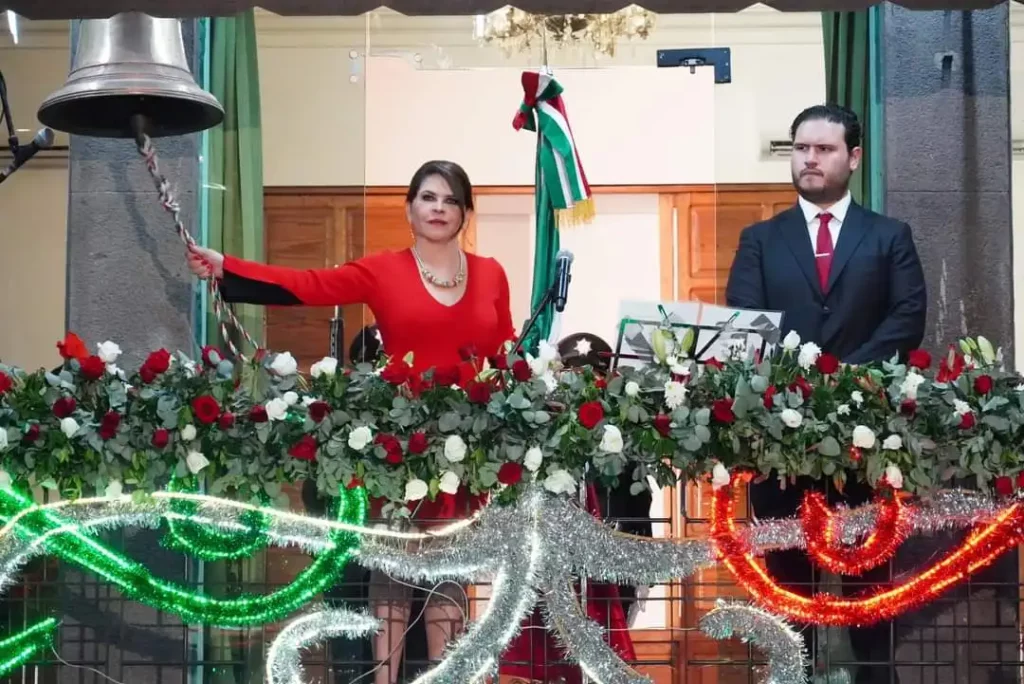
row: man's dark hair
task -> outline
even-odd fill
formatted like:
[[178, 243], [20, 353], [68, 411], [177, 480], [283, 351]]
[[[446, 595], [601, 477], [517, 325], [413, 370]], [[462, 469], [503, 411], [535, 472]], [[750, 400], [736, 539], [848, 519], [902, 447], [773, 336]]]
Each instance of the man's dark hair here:
[[861, 125], [857, 116], [853, 111], [840, 105], [828, 103], [828, 104], [811, 106], [800, 112], [794, 120], [790, 129], [790, 138], [793, 142], [798, 128], [803, 123], [810, 120], [824, 120], [831, 123], [841, 124], [844, 128], [844, 137], [848, 151], [860, 146], [862, 133]]

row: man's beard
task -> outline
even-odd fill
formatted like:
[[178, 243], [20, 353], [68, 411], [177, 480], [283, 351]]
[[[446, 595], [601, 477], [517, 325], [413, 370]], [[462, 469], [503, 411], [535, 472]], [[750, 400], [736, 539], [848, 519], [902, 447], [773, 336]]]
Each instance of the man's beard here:
[[848, 190], [849, 184], [849, 176], [842, 185], [833, 185], [828, 183], [828, 179], [823, 177], [826, 181], [820, 188], [805, 188], [800, 185], [800, 177], [795, 175], [792, 179], [793, 184], [799, 195], [809, 202], [819, 205], [833, 203], [838, 201], [845, 195]]

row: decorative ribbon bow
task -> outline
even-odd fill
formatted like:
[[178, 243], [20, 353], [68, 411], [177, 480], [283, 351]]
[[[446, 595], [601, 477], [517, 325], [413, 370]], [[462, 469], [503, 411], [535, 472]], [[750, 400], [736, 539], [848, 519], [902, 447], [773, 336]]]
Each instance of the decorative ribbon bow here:
[[595, 216], [592, 196], [568, 121], [565, 105], [561, 95], [563, 89], [550, 73], [527, 71], [521, 77], [524, 99], [513, 120], [515, 130], [525, 129], [538, 132], [538, 183], [544, 185], [559, 225], [589, 222]]

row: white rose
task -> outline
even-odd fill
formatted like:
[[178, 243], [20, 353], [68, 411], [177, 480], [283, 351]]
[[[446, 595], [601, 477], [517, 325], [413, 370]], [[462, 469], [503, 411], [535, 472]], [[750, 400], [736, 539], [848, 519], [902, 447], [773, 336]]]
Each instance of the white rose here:
[[550, 472], [543, 482], [545, 489], [555, 494], [570, 494], [576, 492], [576, 482], [570, 473], [560, 468], [556, 468]]
[[530, 472], [536, 472], [541, 466], [543, 459], [543, 453], [539, 447], [534, 446], [527, 450], [526, 455], [525, 453], [523, 464]]
[[903, 477], [901, 471], [897, 465], [891, 463], [885, 468], [884, 477], [886, 482], [895, 489], [901, 489], [903, 484]]
[[270, 366], [271, 370], [279, 376], [284, 377], [294, 375], [297, 371], [298, 366], [296, 361], [290, 352], [282, 352], [275, 356]]
[[336, 373], [338, 365], [338, 360], [332, 357], [325, 357], [312, 365], [310, 371], [312, 377], [317, 378], [324, 376], [333, 377]]
[[915, 400], [918, 398], [918, 389], [921, 384], [925, 382], [925, 378], [921, 375], [915, 372], [909, 372], [906, 376], [901, 384], [901, 392], [905, 398]]
[[0, 428], [0, 451], [5, 450], [8, 446], [9, 442], [8, 441], [7, 432], [5, 428]]
[[197, 435], [197, 430], [191, 423], [181, 428], [181, 438], [185, 441], [191, 441], [195, 439]]
[[630, 381], [626, 383], [624, 390], [626, 395], [630, 397], [635, 397], [639, 395], [640, 387], [638, 383], [634, 381]]
[[902, 438], [896, 434], [886, 437], [882, 444], [882, 449], [887, 450], [892, 450], [897, 451], [903, 448]]
[[624, 442], [621, 432], [616, 426], [610, 425], [605, 425], [603, 435], [599, 447], [600, 450], [606, 453], [622, 453]]
[[11, 490], [12, 486], [12, 479], [9, 474], [4, 470], [0, 470], [0, 489], [7, 490]]
[[461, 462], [465, 458], [467, 451], [467, 445], [459, 435], [451, 435], [446, 439], [444, 447], [444, 455], [447, 460], [452, 463]]
[[549, 364], [559, 358], [557, 347], [556, 347], [546, 340], [540, 340], [538, 347], [538, 352], [539, 358]]
[[114, 364], [122, 353], [121, 347], [112, 341], [106, 341], [97, 345], [97, 356], [106, 364]]
[[713, 489], [716, 490], [729, 485], [730, 481], [730, 475], [726, 467], [720, 463], [716, 463], [713, 468], [712, 473], [712, 480], [711, 480]]
[[849, 415], [851, 411], [849, 404], [840, 404], [837, 408], [837, 415]]
[[209, 465], [209, 461], [201, 452], [195, 451], [190, 451], [186, 457], [186, 464], [189, 470], [193, 474], [197, 474], [207, 466]]
[[407, 482], [405, 490], [405, 501], [418, 501], [426, 497], [429, 490], [428, 484], [422, 480], [418, 479], [414, 479]]
[[851, 399], [859, 408], [864, 400], [862, 392], [858, 390], [854, 390], [851, 394]]
[[67, 417], [60, 421], [60, 430], [69, 438], [73, 437], [75, 433], [79, 430], [79, 425], [74, 418]]
[[783, 348], [788, 351], [796, 350], [800, 346], [801, 340], [799, 335], [795, 330], [790, 330], [783, 340]]
[[303, 407], [308, 407], [317, 401], [316, 397], [306, 395], [302, 397], [302, 403]]
[[804, 418], [800, 412], [791, 408], [786, 408], [781, 413], [781, 420], [787, 427], [795, 429], [801, 427]]
[[958, 399], [953, 399], [954, 409], [954, 414], [959, 417], [972, 412], [970, 405], [966, 402]]
[[118, 498], [122, 496], [123, 492], [123, 484], [118, 480], [114, 480], [108, 484], [103, 494], [108, 498]]
[[116, 377], [118, 377], [123, 380], [125, 379], [125, 375], [123, 371], [115, 364], [111, 363], [106, 365], [106, 370], [109, 375]]
[[442, 492], [455, 495], [458, 491], [460, 486], [460, 479], [458, 475], [450, 470], [443, 473], [440, 479], [439, 488]]
[[286, 417], [288, 409], [288, 402], [281, 398], [275, 398], [268, 401], [265, 405], [265, 407], [269, 420], [273, 421], [278, 420], [282, 420]]
[[807, 371], [815, 364], [821, 353], [820, 346], [812, 342], [808, 342], [801, 345], [798, 355], [798, 364]]
[[298, 404], [299, 397], [297, 393], [293, 391], [287, 391], [283, 396], [284, 401], [290, 406], [294, 406], [297, 402]]
[[875, 433], [869, 428], [863, 425], [859, 425], [854, 428], [852, 435], [853, 443], [855, 447], [863, 449], [870, 449], [874, 447], [876, 439]]
[[373, 439], [372, 430], [366, 426], [359, 426], [351, 431], [348, 438], [348, 445], [352, 450], [360, 451], [370, 444]]

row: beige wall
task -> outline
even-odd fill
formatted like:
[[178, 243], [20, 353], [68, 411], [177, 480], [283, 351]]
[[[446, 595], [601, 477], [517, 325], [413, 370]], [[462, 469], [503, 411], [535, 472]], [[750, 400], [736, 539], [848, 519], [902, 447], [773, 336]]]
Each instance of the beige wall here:
[[[66, 223], [68, 197], [68, 168], [66, 159], [46, 159], [36, 158], [0, 185], [0, 361], [32, 369], [56, 365], [59, 358], [54, 344], [63, 336], [65, 291]], [[67, 24], [34, 24], [23, 20], [20, 44], [16, 47], [10, 42], [5, 24], [0, 28], [0, 65], [5, 77], [19, 139], [27, 143], [40, 127], [35, 115], [39, 102], [65, 81], [69, 60]], [[7, 153], [0, 155], [0, 165], [6, 166], [11, 160]], [[60, 135], [55, 144], [67, 145], [67, 136]]]

